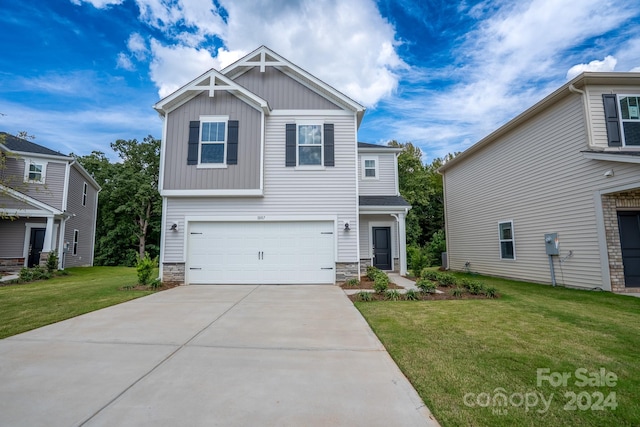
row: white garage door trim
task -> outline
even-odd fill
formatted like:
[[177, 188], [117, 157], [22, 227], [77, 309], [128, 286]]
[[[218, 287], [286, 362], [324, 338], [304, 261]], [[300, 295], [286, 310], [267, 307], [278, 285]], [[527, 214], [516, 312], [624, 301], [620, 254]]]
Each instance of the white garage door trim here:
[[288, 217], [279, 219], [263, 217], [237, 218], [225, 218], [190, 218], [186, 221], [185, 234], [185, 278], [187, 284], [335, 284], [337, 245], [337, 222], [334, 217]]

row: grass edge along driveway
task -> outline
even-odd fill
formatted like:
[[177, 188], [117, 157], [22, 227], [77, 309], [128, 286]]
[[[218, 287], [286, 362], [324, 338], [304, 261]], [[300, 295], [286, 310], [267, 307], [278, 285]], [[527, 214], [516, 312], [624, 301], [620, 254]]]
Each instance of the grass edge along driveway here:
[[129, 267], [81, 267], [79, 268], [68, 268], [69, 275], [30, 283], [0, 287], [0, 339], [110, 306], [153, 293], [152, 291], [120, 290], [123, 286], [135, 284], [137, 280], [136, 269]]
[[473, 276], [497, 288], [503, 297], [496, 300], [471, 300], [400, 302], [357, 302], [357, 307], [440, 423], [446, 426], [638, 426], [640, 419], [640, 299], [606, 292], [583, 291], [480, 276]]

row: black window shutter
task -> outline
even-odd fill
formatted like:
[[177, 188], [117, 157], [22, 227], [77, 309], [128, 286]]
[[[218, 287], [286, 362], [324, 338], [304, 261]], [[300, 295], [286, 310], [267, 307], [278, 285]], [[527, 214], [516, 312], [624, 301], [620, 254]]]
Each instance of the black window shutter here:
[[200, 121], [190, 121], [189, 128], [188, 148], [187, 161], [187, 165], [196, 165], [198, 161], [199, 134], [200, 130]]
[[286, 167], [296, 167], [296, 124], [286, 124]]
[[238, 161], [238, 139], [239, 121], [235, 120], [228, 120], [228, 129], [227, 152], [227, 165], [236, 165]]
[[335, 166], [335, 162], [334, 137], [334, 124], [324, 124], [324, 166]]
[[618, 147], [622, 146], [619, 117], [618, 114], [617, 98], [615, 94], [603, 94], [604, 114], [605, 112], [606, 125], [608, 141], [608, 146], [613, 147]]

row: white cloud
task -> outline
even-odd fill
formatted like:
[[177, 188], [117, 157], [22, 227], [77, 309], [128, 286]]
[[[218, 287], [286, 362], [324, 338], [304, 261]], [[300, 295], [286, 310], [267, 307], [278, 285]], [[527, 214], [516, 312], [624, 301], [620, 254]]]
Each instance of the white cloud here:
[[575, 77], [581, 73], [587, 71], [600, 72], [604, 72], [613, 71], [617, 63], [617, 59], [610, 55], [605, 57], [602, 61], [598, 60], [594, 60], [588, 63], [589, 64], [584, 63], [575, 65], [571, 67], [568, 71], [566, 75], [566, 79], [569, 80]]
[[632, 72], [640, 72], [640, 67], [636, 67], [634, 68], [633, 68], [629, 71]]
[[136, 68], [135, 67], [129, 56], [122, 52], [120, 52], [117, 56], [117, 67], [120, 68], [130, 71], [134, 70]]
[[136, 59], [140, 61], [145, 59], [148, 51], [144, 38], [138, 33], [134, 33], [130, 35], [130, 36], [127, 42], [127, 46], [129, 50], [136, 58]]
[[72, 3], [76, 5], [81, 5], [84, 1], [84, 3], [88, 3], [92, 5], [96, 8], [101, 9], [105, 8], [109, 6], [122, 4], [124, 0], [70, 0], [71, 2]]
[[199, 49], [191, 47], [181, 46], [165, 46], [153, 38], [151, 41], [151, 51], [153, 59], [150, 65], [150, 72], [151, 78], [155, 83], [159, 90], [159, 96], [162, 98], [170, 94], [185, 84], [212, 68], [217, 68], [218, 63], [206, 49]]

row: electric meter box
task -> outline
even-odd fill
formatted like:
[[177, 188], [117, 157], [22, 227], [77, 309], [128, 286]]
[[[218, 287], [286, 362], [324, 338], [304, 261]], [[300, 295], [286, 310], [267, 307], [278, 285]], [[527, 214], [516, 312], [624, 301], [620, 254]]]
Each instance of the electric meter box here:
[[558, 234], [556, 233], [547, 233], [549, 234], [545, 234], [545, 242], [546, 254], [549, 255], [559, 255], [559, 247]]

